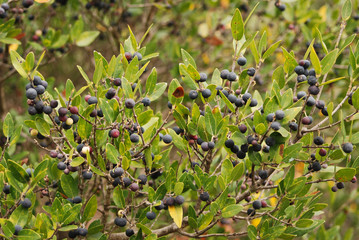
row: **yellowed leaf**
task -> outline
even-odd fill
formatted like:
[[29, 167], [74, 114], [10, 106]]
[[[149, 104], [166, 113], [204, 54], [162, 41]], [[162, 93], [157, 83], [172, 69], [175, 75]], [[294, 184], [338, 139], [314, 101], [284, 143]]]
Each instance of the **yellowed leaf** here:
[[51, 0], [35, 0], [36, 2], [41, 3], [46, 3], [50, 1]]
[[169, 206], [168, 208], [170, 215], [171, 216], [178, 227], [179, 228], [181, 228], [182, 224], [183, 216], [183, 210], [182, 206]]

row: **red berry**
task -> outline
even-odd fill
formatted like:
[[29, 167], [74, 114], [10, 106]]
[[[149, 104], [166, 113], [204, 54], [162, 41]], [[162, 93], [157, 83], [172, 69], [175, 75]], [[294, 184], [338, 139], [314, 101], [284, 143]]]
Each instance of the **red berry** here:
[[88, 101], [91, 96], [92, 95], [86, 95], [84, 98], [87, 103]]
[[120, 133], [118, 129], [114, 129], [110, 131], [112, 132], [110, 134], [112, 138], [118, 138], [120, 134]]
[[261, 202], [262, 208], [264, 208], [268, 206], [266, 201], [262, 200]]
[[356, 183], [357, 181], [357, 180], [356, 176], [354, 176], [351, 181], [352, 183]]
[[71, 106], [73, 107], [69, 107], [71, 108], [69, 109], [72, 114], [78, 114], [78, 108], [75, 106]]
[[325, 149], [320, 149], [319, 151], [319, 155], [324, 156], [326, 156], [327, 152]]

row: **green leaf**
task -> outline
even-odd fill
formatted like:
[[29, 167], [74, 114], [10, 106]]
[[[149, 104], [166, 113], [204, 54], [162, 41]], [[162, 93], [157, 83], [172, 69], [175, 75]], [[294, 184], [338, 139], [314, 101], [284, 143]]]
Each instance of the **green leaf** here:
[[342, 8], [342, 18], [345, 22], [346, 21], [350, 18], [352, 11], [352, 4], [351, 0], [346, 0]]
[[234, 216], [240, 212], [243, 208], [241, 205], [233, 204], [231, 205], [230, 205], [226, 207], [222, 210], [222, 217], [225, 218], [229, 218]]
[[22, 166], [14, 161], [9, 159], [10, 160], [7, 160], [8, 169], [10, 170], [12, 175], [17, 178], [16, 179], [16, 180], [22, 182], [22, 183], [26, 183], [28, 178], [29, 178], [28, 174], [26, 172], [22, 167]]
[[40, 235], [34, 231], [30, 229], [24, 229], [20, 231], [16, 238], [16, 239], [21, 240], [38, 240], [42, 239]]
[[334, 106], [333, 102], [331, 102], [327, 105], [327, 109], [329, 118], [329, 122], [332, 123], [333, 123], [333, 117], [332, 113], [334, 109]]
[[78, 189], [77, 182], [73, 179], [74, 178], [70, 175], [63, 174], [61, 177], [61, 186], [64, 192], [67, 196], [72, 198], [73, 197], [78, 196]]
[[78, 226], [76, 225], [69, 225], [67, 226], [66, 226], [59, 228], [59, 231], [65, 231], [63, 232], [73, 230], [78, 228]]
[[137, 51], [138, 49], [138, 47], [136, 39], [129, 25], [128, 24], [129, 33], [130, 31], [130, 36], [131, 44], [134, 50]]
[[213, 218], [214, 217], [212, 213], [208, 212], [210, 213], [205, 214], [201, 219], [200, 224], [199, 222], [200, 227], [199, 225], [199, 230], [203, 230], [204, 229], [212, 222]]
[[74, 85], [72, 81], [69, 78], [66, 83], [66, 100], [69, 100], [69, 98], [73, 93], [76, 90]]
[[93, 82], [94, 82], [96, 86], [97, 84], [102, 77], [103, 69], [103, 62], [104, 61], [100, 60], [96, 62], [95, 70], [93, 76]]
[[82, 33], [81, 34], [77, 39], [76, 44], [76, 45], [80, 47], [84, 47], [90, 45], [97, 37], [100, 33], [99, 31], [86, 31]]
[[322, 74], [325, 74], [329, 72], [332, 68], [336, 61], [338, 52], [339, 51], [338, 49], [334, 49], [334, 50], [328, 53], [321, 61]]
[[356, 169], [354, 168], [343, 168], [339, 170], [338, 170], [335, 175], [335, 179], [340, 182], [345, 182], [349, 181], [354, 177], [356, 173]]
[[295, 224], [295, 226], [298, 228], [304, 229], [302, 228], [308, 228], [315, 222], [311, 219], [302, 219], [298, 220]]
[[310, 54], [310, 59], [313, 66], [317, 75], [321, 75], [321, 68], [320, 61], [318, 57], [316, 52], [315, 51], [314, 47], [312, 46]]
[[230, 110], [232, 111], [230, 112], [235, 112], [235, 109], [233, 105], [228, 99], [222, 92], [223, 91], [219, 91], [220, 95], [222, 99]]
[[106, 154], [107, 158], [111, 163], [116, 164], [118, 163], [118, 156], [120, 155], [118, 151], [111, 143], [107, 143], [106, 146]]
[[353, 107], [354, 105], [355, 109], [359, 110], [359, 89], [358, 89], [353, 93], [352, 97]]
[[83, 78], [86, 80], [87, 84], [91, 84], [91, 82], [89, 78], [85, 72], [82, 68], [81, 66], [77, 65], [77, 67], [79, 70]]
[[156, 85], [157, 79], [157, 71], [155, 67], [154, 67], [151, 72], [147, 79], [146, 84], [146, 94], [152, 93], [154, 90]]
[[264, 61], [267, 58], [273, 54], [271, 53], [275, 53], [273, 52], [277, 49], [281, 42], [281, 41], [282, 40], [278, 41], [270, 46], [263, 55], [262, 59], [263, 58]]
[[35, 53], [31, 52], [26, 56], [25, 67], [26, 71], [29, 72], [31, 71], [34, 65], [35, 57], [34, 58], [34, 54]]
[[183, 62], [184, 63], [186, 67], [190, 64], [195, 68], [197, 68], [196, 64], [193, 58], [188, 52], [183, 49], [181, 49], [181, 53]]
[[179, 229], [180, 227], [181, 229], [183, 217], [183, 210], [182, 206], [181, 206], [175, 205], [177, 206], [170, 206], [169, 205], [168, 210], [170, 214], [170, 215]]
[[184, 183], [182, 182], [178, 182], [175, 184], [174, 191], [175, 195], [177, 195], [177, 196], [181, 194], [183, 190], [184, 186]]
[[74, 167], [79, 166], [86, 160], [82, 157], [77, 157], [71, 161], [70, 165]]
[[116, 206], [117, 206], [122, 209], [126, 207], [125, 203], [125, 199], [123, 193], [123, 192], [120, 186], [118, 186], [114, 189], [113, 194], [113, 200]]
[[87, 203], [83, 213], [83, 218], [81, 219], [82, 221], [83, 222], [91, 220], [91, 219], [95, 214], [97, 211], [97, 196], [95, 195], [93, 195]]
[[46, 136], [50, 135], [50, 126], [43, 118], [37, 117], [35, 121], [36, 126], [38, 131], [43, 135]]
[[23, 78], [27, 78], [28, 76], [21, 63], [23, 63], [25, 61], [16, 51], [12, 50], [11, 49], [10, 54], [11, 61], [14, 67], [17, 71]]
[[238, 41], [243, 37], [244, 33], [244, 25], [242, 17], [240, 12], [238, 8], [235, 11], [234, 15], [231, 21], [231, 29], [233, 38]]
[[21, 44], [21, 42], [14, 38], [0, 38], [0, 42], [1, 42], [5, 44]]
[[161, 95], [162, 97], [162, 95], [166, 89], [167, 85], [167, 83], [161, 82], [162, 83], [157, 83], [155, 87], [155, 88], [152, 93], [149, 97], [150, 100], [153, 101], [157, 100]]
[[12, 117], [10, 113], [7, 113], [7, 114], [4, 121], [3, 126], [3, 132], [5, 137], [11, 137], [12, 134], [14, 130], [14, 123]]
[[174, 145], [179, 149], [183, 151], [186, 151], [187, 148], [185, 143], [184, 143], [182, 138], [178, 135], [176, 133], [173, 129], [168, 129], [169, 133], [171, 136], [173, 140]]
[[243, 176], [245, 168], [244, 169], [244, 164], [245, 163], [241, 162], [237, 164], [232, 171], [230, 179], [231, 181], [235, 181], [239, 179], [239, 178]]

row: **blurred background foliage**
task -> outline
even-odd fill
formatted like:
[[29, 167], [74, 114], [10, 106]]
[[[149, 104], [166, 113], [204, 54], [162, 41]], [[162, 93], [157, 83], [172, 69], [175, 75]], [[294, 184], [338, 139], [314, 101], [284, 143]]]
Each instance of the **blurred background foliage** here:
[[[27, 82], [12, 69], [9, 57], [9, 49], [15, 49], [24, 56], [31, 51], [35, 51], [35, 56], [39, 56], [46, 51], [43, 63], [39, 68], [50, 84], [49, 90], [55, 85], [61, 92], [65, 87], [65, 83], [68, 77], [75, 83], [76, 88], [80, 88], [85, 82], [76, 66], [80, 64], [88, 74], [92, 74], [94, 68], [93, 51], [98, 51], [107, 59], [120, 53], [120, 46], [129, 36], [129, 25], [138, 41], [152, 25], [144, 43], [146, 47], [146, 55], [157, 52], [159, 56], [151, 60], [148, 70], [156, 65], [160, 82], [168, 82], [173, 78], [180, 79], [178, 64], [181, 60], [181, 48], [185, 49], [195, 58], [199, 71], [207, 73], [210, 77], [215, 68], [223, 69], [229, 68], [232, 63], [233, 48], [230, 21], [235, 9], [239, 8], [245, 20], [255, 7], [257, 7], [246, 26], [246, 39], [258, 32], [255, 39], [257, 43], [265, 30], [268, 38], [268, 46], [281, 39], [281, 46], [295, 54], [297, 61], [303, 57], [311, 41], [315, 39], [314, 47], [320, 59], [326, 54], [325, 48], [333, 49], [340, 27], [340, 12], [343, 1], [337, 0], [281, 0], [287, 7], [283, 13], [274, 6], [275, 1], [235, 0], [208, 0], [200, 1], [180, 0], [166, 1], [138, 0], [124, 1], [112, 0], [94, 1], [76, 0], [44, 1], [39, 0], [24, 13], [20, 8], [20, 1], [10, 1], [10, 10], [6, 19], [0, 19], [0, 25], [11, 21], [11, 27], [0, 27], [0, 113], [3, 118], [8, 111], [14, 114], [19, 122], [24, 120], [26, 108], [25, 86]], [[331, 204], [322, 213], [326, 222], [316, 232], [304, 237], [306, 239], [355, 239], [359, 234], [359, 200], [355, 185], [351, 185], [343, 191], [336, 193], [330, 191], [331, 183], [322, 183], [318, 186], [324, 190], [323, 200]], [[279, 47], [274, 54], [262, 64], [255, 88], [264, 94], [270, 88], [271, 76], [275, 68], [284, 63], [285, 59]], [[342, 99], [347, 90], [348, 80], [342, 80], [324, 88], [323, 98], [338, 103], [338, 99]], [[353, 13], [346, 26], [340, 45], [345, 44], [345, 40], [359, 32], [358, 0], [353, 0]], [[29, 151], [32, 142], [24, 140], [23, 144], [12, 150], [15, 154], [14, 160], [38, 159], [40, 153], [32, 147]], [[343, 58], [349, 54], [343, 54], [334, 66], [334, 73], [330, 73], [328, 80], [348, 75], [348, 59]], [[248, 61], [247, 67], [257, 67], [252, 52], [248, 50], [244, 54]], [[161, 101], [156, 101], [155, 110], [167, 111], [165, 98]], [[346, 102], [343, 109], [344, 113], [350, 107]], [[148, 77], [145, 73], [142, 82]], [[359, 126], [354, 126], [357, 131]]]

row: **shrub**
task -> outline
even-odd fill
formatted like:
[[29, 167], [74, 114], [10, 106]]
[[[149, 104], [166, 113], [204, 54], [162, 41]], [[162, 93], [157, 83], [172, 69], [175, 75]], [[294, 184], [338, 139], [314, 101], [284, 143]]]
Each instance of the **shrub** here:
[[[359, 158], [351, 160], [359, 137], [351, 132], [359, 107], [359, 92], [353, 84], [358, 75], [356, 60], [359, 52], [349, 47], [354, 37], [339, 45], [347, 21], [351, 12], [351, 2], [347, 0], [343, 6], [341, 28], [334, 44], [326, 46], [326, 55], [320, 60], [312, 42], [303, 56], [281, 47], [285, 61], [273, 70], [271, 85], [265, 94], [253, 89], [259, 72], [278, 49], [282, 41], [268, 45], [265, 30], [258, 42], [255, 35], [245, 35], [245, 23], [239, 10], [235, 11], [231, 24], [234, 46], [233, 63], [230, 70], [216, 68], [209, 76], [200, 72], [193, 57], [183, 49], [179, 71], [181, 79], [172, 79], [169, 84], [157, 81], [157, 70], [153, 67], [143, 85], [141, 80], [151, 57], [131, 33], [118, 56], [114, 56], [108, 61], [98, 52], [94, 51], [95, 68], [91, 79], [79, 65], [79, 70], [87, 85], [77, 89], [71, 80], [67, 80], [64, 94], [48, 89], [47, 78], [38, 71], [42, 56], [36, 61], [32, 51], [24, 59], [15, 51], [9, 51], [13, 66], [21, 76], [29, 81], [26, 92], [29, 116], [24, 122], [34, 143], [47, 153], [34, 166], [12, 160], [13, 148], [21, 136], [23, 123], [15, 124], [11, 113], [4, 118], [3, 131], [6, 140], [0, 156], [0, 189], [2, 189], [0, 219], [2, 237], [10, 239], [15, 235], [21, 238], [48, 239], [66, 236], [70, 238], [83, 237], [90, 239], [155, 239], [175, 233], [192, 238], [247, 237], [251, 239], [290, 239], [310, 233], [324, 223], [324, 218], [315, 215], [325, 208], [326, 204], [319, 202], [321, 194], [316, 187], [322, 182], [331, 182], [334, 193], [357, 181], [355, 176]], [[344, 79], [348, 81], [347, 92], [337, 105], [320, 100], [323, 88]], [[337, 60], [348, 66], [348, 76], [327, 80]], [[168, 100], [168, 111], [155, 112], [151, 104], [162, 98]], [[243, 56], [248, 47], [251, 51], [256, 65], [246, 60]], [[337, 114], [348, 101], [351, 106], [349, 113]], [[286, 7], [279, 0], [274, 5], [283, 12]], [[233, 222], [231, 231], [223, 231], [222, 226]], [[348, 135], [346, 121], [352, 121]], [[349, 56], [349, 62], [344, 61], [342, 55]], [[316, 104], [307, 104], [314, 99]]]

